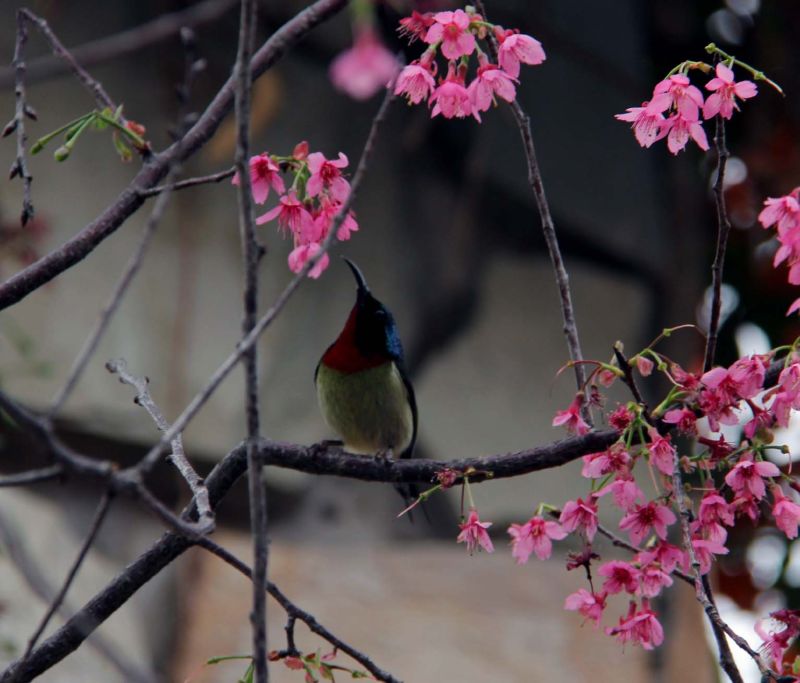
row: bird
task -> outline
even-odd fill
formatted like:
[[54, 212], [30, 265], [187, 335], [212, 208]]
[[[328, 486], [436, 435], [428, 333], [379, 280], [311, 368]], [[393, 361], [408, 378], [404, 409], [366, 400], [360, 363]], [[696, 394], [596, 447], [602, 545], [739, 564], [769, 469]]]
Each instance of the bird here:
[[[344, 449], [348, 452], [385, 458], [395, 457], [412, 458], [417, 435], [418, 413], [414, 390], [405, 368], [403, 350], [393, 315], [371, 292], [361, 271], [351, 260], [343, 257], [357, 282], [356, 301], [337, 339], [326, 349], [317, 365], [314, 376], [320, 410], [327, 425], [341, 437]], [[419, 495], [415, 486], [394, 485], [408, 505]]]

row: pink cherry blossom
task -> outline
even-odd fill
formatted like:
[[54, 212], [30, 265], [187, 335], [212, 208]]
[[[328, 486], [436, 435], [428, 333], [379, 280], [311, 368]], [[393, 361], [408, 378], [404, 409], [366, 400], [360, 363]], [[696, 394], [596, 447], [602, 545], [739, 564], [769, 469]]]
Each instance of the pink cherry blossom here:
[[656, 563], [660, 564], [662, 568], [665, 572], [672, 572], [678, 564], [684, 564], [685, 560], [685, 553], [677, 547], [664, 541], [659, 541], [652, 550], [641, 551], [637, 554], [636, 559], [642, 566]]
[[698, 515], [699, 521], [704, 524], [720, 523], [729, 526], [733, 526], [734, 522], [734, 513], [725, 499], [717, 491], [711, 491], [706, 493], [700, 503]]
[[780, 470], [775, 464], [764, 461], [754, 461], [751, 453], [746, 453], [725, 477], [725, 482], [738, 494], [750, 494], [758, 500], [762, 499], [765, 493], [764, 477], [774, 477], [780, 475]]
[[[756, 622], [754, 629], [764, 642], [759, 649], [763, 651], [775, 670], [779, 672], [783, 670], [783, 663], [784, 653], [800, 631], [800, 623], [798, 619], [798, 610], [782, 609], [769, 614], [773, 627], [769, 632], [764, 626], [765, 619]], [[776, 627], [783, 624], [782, 628]]]
[[441, 113], [445, 118], [463, 118], [472, 114], [479, 122], [480, 116], [479, 111], [473, 108], [469, 93], [462, 80], [451, 74], [435, 90], [429, 100], [429, 104], [434, 106], [430, 116], [435, 117]]
[[567, 409], [558, 411], [552, 421], [552, 426], [565, 426], [569, 432], [579, 435], [588, 433], [590, 429], [589, 425], [585, 422], [581, 416], [580, 411], [583, 401], [583, 395], [579, 392], [573, 400]]
[[330, 68], [330, 77], [334, 87], [357, 100], [364, 100], [368, 99], [385, 87], [393, 78], [399, 69], [399, 65], [394, 55], [384, 45], [372, 29], [367, 28], [359, 31], [355, 38], [353, 47], [340, 53], [333, 61]]
[[661, 540], [666, 539], [667, 531], [667, 526], [675, 522], [676, 518], [674, 513], [666, 506], [652, 501], [646, 505], [638, 506], [626, 514], [619, 523], [620, 529], [627, 530], [633, 544], [639, 545], [652, 529]]
[[714, 92], [707, 99], [703, 107], [703, 117], [708, 120], [719, 113], [724, 119], [730, 119], [734, 109], [739, 109], [734, 98], [745, 99], [754, 97], [757, 93], [757, 86], [752, 82], [747, 80], [738, 82], [734, 81], [733, 70], [721, 62], [716, 65], [716, 77], [710, 80], [706, 85], [706, 89]]
[[666, 79], [661, 81], [654, 86], [653, 97], [650, 104], [652, 109], [661, 112], [674, 108], [677, 114], [689, 121], [697, 121], [699, 116], [699, 110], [703, 105], [703, 96], [700, 90], [690, 83], [690, 79], [685, 74], [675, 74]]
[[520, 72], [520, 63], [531, 65], [537, 65], [543, 63], [547, 58], [540, 42], [530, 36], [509, 30], [499, 34], [498, 39], [500, 43], [498, 54], [499, 65], [510, 77], [517, 78]]
[[650, 608], [647, 600], [642, 600], [642, 610], [637, 611], [635, 602], [631, 602], [627, 617], [621, 617], [617, 627], [606, 627], [606, 633], [611, 636], [615, 636], [623, 645], [629, 642], [640, 645], [647, 650], [651, 650], [663, 643], [663, 629], [655, 614]]
[[[250, 158], [249, 165], [252, 193], [254, 201], [258, 204], [263, 204], [267, 199], [270, 187], [280, 194], [285, 193], [285, 187], [278, 165], [267, 152]], [[232, 183], [237, 186], [240, 182], [238, 173], [233, 176]]]
[[455, 60], [462, 56], [469, 56], [476, 48], [475, 38], [469, 30], [470, 18], [463, 10], [459, 9], [453, 12], [449, 11], [438, 12], [433, 16], [434, 22], [430, 27], [424, 39], [426, 43], [433, 44], [441, 42], [441, 52], [449, 60]]
[[606, 577], [602, 587], [603, 591], [608, 594], [614, 594], [625, 592], [632, 594], [636, 593], [639, 587], [640, 571], [635, 567], [627, 562], [619, 561], [611, 561], [603, 564], [599, 567], [598, 572], [600, 576]]
[[728, 548], [716, 541], [708, 539], [693, 539], [692, 544], [696, 558], [699, 564], [699, 570], [701, 574], [705, 574], [709, 572], [712, 564], [714, 555], [729, 554]]
[[679, 431], [688, 434], [696, 433], [696, 423], [697, 417], [689, 408], [676, 408], [667, 411], [664, 415], [663, 421], [668, 424], [672, 424], [676, 425]]
[[514, 101], [516, 94], [515, 83], [518, 79], [513, 78], [500, 68], [492, 64], [487, 64], [479, 68], [476, 77], [470, 84], [468, 88], [473, 108], [478, 111], [487, 111], [495, 100], [496, 96], [508, 102]]
[[650, 461], [663, 475], [672, 476], [674, 469], [674, 460], [675, 450], [671, 443], [670, 435], [662, 436], [655, 428], [649, 427], [648, 432], [650, 442], [648, 449], [650, 456]]
[[662, 132], [667, 131], [667, 145], [670, 152], [674, 155], [683, 150], [690, 138], [704, 151], [708, 151], [709, 147], [706, 134], [699, 120], [695, 118], [690, 118], [679, 109], [678, 112], [669, 117], [665, 122]]
[[632, 421], [635, 416], [631, 410], [626, 406], [620, 404], [608, 417], [608, 424], [618, 431], [623, 431]]
[[650, 107], [648, 102], [644, 102], [641, 107], [632, 107], [627, 109], [626, 113], [615, 115], [615, 118], [622, 121], [630, 122], [637, 142], [644, 148], [648, 148], [655, 142], [663, 137], [662, 131], [664, 130], [665, 119], [662, 113]]
[[[315, 256], [321, 249], [320, 244], [313, 242], [312, 243], [302, 244], [298, 246], [289, 254], [288, 263], [290, 270], [295, 273], [300, 272], [307, 262]], [[329, 256], [325, 252], [308, 273], [309, 278], [317, 279], [329, 265]]]
[[465, 542], [471, 555], [478, 547], [482, 548], [491, 554], [494, 550], [493, 545], [487, 530], [493, 524], [490, 522], [481, 522], [476, 509], [472, 508], [465, 523], [459, 525], [461, 531], [457, 538], [457, 543]]
[[788, 195], [776, 198], [770, 197], [765, 200], [764, 205], [764, 209], [759, 213], [758, 220], [765, 229], [776, 224], [779, 230], [783, 230], [792, 229], [800, 226], [800, 202], [798, 202], [798, 195], [800, 195], [800, 187], [796, 188]]
[[305, 244], [318, 241], [320, 237], [318, 230], [311, 215], [303, 203], [298, 200], [294, 190], [290, 190], [288, 194], [281, 197], [279, 205], [256, 219], [256, 224], [261, 225], [276, 218], [281, 229], [285, 231], [287, 229], [293, 234], [298, 241]]
[[606, 596], [604, 593], [594, 594], [584, 589], [579, 589], [578, 591], [569, 595], [565, 600], [564, 610], [577, 611], [587, 620], [594, 622], [596, 628], [598, 626], [605, 606], [605, 600]]
[[329, 160], [321, 153], [315, 152], [308, 155], [307, 161], [310, 175], [306, 185], [306, 190], [309, 197], [315, 197], [326, 189], [332, 198], [338, 202], [344, 202], [349, 194], [350, 186], [348, 182], [341, 174], [341, 170], [349, 165], [348, 157], [340, 151], [337, 160]]
[[774, 501], [772, 512], [777, 527], [790, 539], [798, 538], [798, 524], [800, 524], [800, 507], [797, 503], [785, 496], [779, 486], [773, 486], [772, 490]]
[[583, 531], [588, 541], [591, 542], [596, 534], [598, 525], [598, 508], [594, 497], [591, 496], [585, 501], [579, 497], [576, 501], [567, 501], [563, 507], [559, 520], [563, 528], [568, 532], [573, 532], [577, 530]]
[[642, 596], [649, 598], [655, 597], [661, 593], [664, 588], [673, 585], [673, 579], [666, 571], [656, 564], [647, 564], [641, 568], [639, 577], [640, 581], [639, 592]]
[[613, 482], [596, 493], [597, 497], [604, 497], [608, 492], [612, 494], [615, 506], [627, 512], [634, 506], [636, 502], [644, 500], [644, 495], [633, 479], [628, 477], [618, 477]]
[[552, 540], [561, 540], [567, 536], [567, 532], [562, 529], [560, 524], [554, 521], [545, 521], [541, 516], [534, 516], [527, 522], [523, 524], [511, 524], [507, 531], [512, 537], [512, 555], [518, 564], [525, 564], [533, 552], [541, 560], [548, 559], [552, 552]]
[[434, 90], [436, 86], [434, 78], [430, 70], [416, 61], [403, 68], [398, 77], [395, 87], [394, 94], [406, 96], [410, 104], [419, 104], [422, 100], [426, 100]]
[[401, 19], [399, 22], [398, 34], [402, 36], [408, 36], [409, 43], [413, 43], [417, 39], [423, 40], [430, 27], [434, 22], [433, 16], [429, 13], [420, 13], [413, 9], [411, 16]]
[[[323, 197], [314, 218], [315, 225], [319, 235], [319, 241], [321, 241], [327, 236], [334, 219], [342, 206], [341, 202], [335, 201], [327, 197]], [[348, 211], [347, 215], [340, 225], [337, 231], [337, 239], [341, 241], [349, 240], [352, 232], [358, 231], [359, 228], [353, 211]]]
[[586, 455], [582, 457], [584, 463], [581, 474], [585, 477], [590, 478], [600, 478], [612, 472], [623, 472], [627, 471], [631, 461], [631, 457], [625, 448], [625, 444], [621, 442], [617, 442], [606, 450], [601, 452]]

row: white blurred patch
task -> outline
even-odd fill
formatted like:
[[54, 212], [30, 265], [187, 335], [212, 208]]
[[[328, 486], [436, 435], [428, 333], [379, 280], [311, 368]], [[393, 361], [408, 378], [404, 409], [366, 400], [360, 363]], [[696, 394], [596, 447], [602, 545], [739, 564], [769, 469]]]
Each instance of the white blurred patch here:
[[741, 16], [728, 9], [720, 9], [710, 14], [706, 21], [706, 27], [708, 32], [714, 40], [725, 42], [731, 44], [738, 45], [742, 42], [744, 35], [744, 24]]
[[731, 11], [740, 16], [748, 17], [758, 12], [761, 4], [760, 0], [726, 0], [725, 4]]
[[772, 587], [780, 577], [787, 551], [786, 540], [771, 531], [757, 534], [747, 547], [746, 556], [746, 564], [756, 587], [760, 590], [765, 590]]
[[[731, 314], [737, 307], [740, 301], [740, 297], [737, 290], [732, 286], [722, 282], [720, 290], [721, 299], [719, 329]], [[713, 290], [710, 285], [704, 293], [702, 301], [696, 312], [697, 324], [703, 333], [707, 333], [709, 327], [713, 297]]]
[[740, 357], [756, 354], [767, 354], [771, 349], [771, 343], [768, 335], [762, 328], [755, 324], [750, 322], [746, 322], [737, 327], [734, 334], [736, 346]]

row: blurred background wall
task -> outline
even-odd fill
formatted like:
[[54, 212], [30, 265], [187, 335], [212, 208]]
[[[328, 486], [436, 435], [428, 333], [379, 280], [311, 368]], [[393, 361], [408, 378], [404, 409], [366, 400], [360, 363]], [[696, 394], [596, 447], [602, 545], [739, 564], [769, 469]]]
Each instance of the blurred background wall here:
[[[717, 230], [709, 189], [714, 157], [692, 149], [673, 159], [662, 145], [644, 152], [614, 115], [647, 99], [653, 84], [684, 58], [701, 58], [710, 39], [764, 70], [788, 92], [784, 100], [765, 88], [728, 130], [738, 181], [727, 190], [734, 223], [726, 280], [735, 294], [723, 332], [720, 363], [734, 359], [734, 331], [749, 322], [766, 331], [772, 345], [791, 341], [800, 330], [782, 315], [793, 296], [769, 268], [773, 248], [753, 224], [762, 197], [787, 193], [798, 181], [798, 54], [794, 38], [800, 15], [797, 3], [746, 1], [501, 1], [488, 6], [493, 21], [537, 36], [549, 56], [543, 66], [522, 71], [519, 99], [532, 118], [535, 143], [570, 276], [585, 357], [607, 360], [617, 339], [634, 353], [666, 326], [697, 321]], [[431, 120], [426, 109], [395, 103], [356, 204], [360, 231], [334, 251], [358, 262], [376, 294], [396, 314], [421, 409], [419, 455], [444, 459], [518, 450], [562, 436], [549, 427], [554, 413], [568, 404], [575, 390], [570, 375], [555, 376], [566, 358], [557, 293], [529, 188], [518, 134], [506, 107], [487, 112], [483, 122]], [[714, 680], [710, 665], [688, 678], [669, 657], [629, 652], [620, 660], [614, 643], [560, 611], [563, 597], [583, 584], [561, 568], [562, 560], [516, 569], [504, 547], [507, 522], [524, 520], [542, 499], [557, 505], [585, 490], [575, 465], [477, 488], [482, 515], [495, 521], [497, 555], [468, 558], [456, 544], [458, 494], [432, 500], [430, 525], [394, 519], [401, 503], [389, 487], [268, 470], [273, 572], [343, 632], [361, 633], [363, 648], [405, 680], [535, 680], [555, 672], [573, 680]], [[169, 418], [176, 416], [239, 339], [241, 272], [235, 193], [225, 182], [176, 193], [141, 272], [63, 414], [61, 430], [78, 448], [130, 463], [155, 439], [153, 424], [103, 365], [108, 358], [123, 356], [134, 373], [150, 376], [153, 395]], [[5, 390], [34, 407], [44, 408], [57, 389], [140, 236], [147, 206], [80, 264], [0, 316], [0, 379]], [[129, 606], [142, 616], [108, 626], [140, 634], [128, 655], [145, 673], [165, 680], [224, 680], [220, 672], [201, 669], [205, 658], [248, 648], [247, 586], [205, 557], [192, 556], [177, 565]], [[347, 12], [320, 28], [256, 83], [252, 149], [286, 155], [303, 138], [330, 157], [343, 150], [355, 165], [380, 98], [358, 103], [333, 90], [326, 71], [332, 58], [351, 43]], [[318, 357], [338, 333], [355, 297], [351, 275], [335, 260], [321, 280], [306, 282], [260, 343], [264, 435], [306, 444], [329, 436], [318, 412], [312, 376]], [[37, 229], [21, 235], [16, 227], [22, 192], [18, 182], [0, 183], [3, 279], [76, 233], [116, 197], [137, 169], [119, 162], [107, 137], [96, 133], [60, 165], [46, 152], [32, 158]], [[144, 124], [156, 149], [167, 144], [178, 106], [174, 90], [184, 69], [181, 44], [176, 37], [90, 68], [131, 118]], [[35, 545], [31, 538], [81, 534], [96, 497], [77, 482], [0, 495], [9, 528], [43, 558], [54, 553], [52, 544]], [[70, 48], [187, 7], [191, 2], [39, 1], [30, 3]], [[241, 376], [228, 379], [185, 433], [187, 451], [202, 470], [211, 468], [244, 435]], [[232, 2], [220, 2], [215, 20], [195, 27], [198, 49], [209, 65], [193, 86], [191, 106], [199, 111], [229, 74], [235, 56], [238, 16]], [[28, 99], [41, 115], [29, 128], [32, 140], [93, 108], [92, 99], [67, 75], [38, 78], [32, 65]], [[97, 554], [98, 576], [115, 571], [159, 532], [159, 525], [137, 509], [120, 506]], [[269, 224], [260, 234], [269, 251], [261, 270], [263, 306], [272, 301], [290, 278], [285, 259], [290, 247]], [[184, 169], [185, 176], [216, 172], [233, 163], [233, 118]], [[222, 505], [220, 534], [246, 556], [246, 490], [243, 486]], [[4, 424], [0, 471], [26, 468], [42, 454]], [[260, 6], [260, 41], [304, 4], [284, 1]], [[394, 49], [396, 20], [412, 6], [399, 0], [379, 6], [382, 34]], [[14, 3], [0, 6], [0, 54], [14, 55]], [[175, 504], [187, 497], [166, 466], [154, 478], [159, 494]], [[13, 113], [12, 71], [0, 70], [0, 112]], [[46, 562], [55, 586], [72, 557], [69, 544]], [[6, 627], [7, 658], [14, 657], [30, 630]], [[452, 634], [434, 653], [419, 645], [419, 633]], [[691, 366], [703, 351], [698, 338], [682, 345], [681, 361]], [[379, 634], [363, 627], [377, 612], [396, 622]], [[13, 566], [0, 586], [0, 600], [14, 605]], [[47, 55], [47, 45], [32, 31], [28, 56]], [[141, 628], [166, 603], [175, 618]], [[518, 658], [520, 648], [541, 668], [535, 677]], [[12, 623], [26, 609], [0, 611], [0, 625]], [[221, 605], [232, 607], [224, 637], [219, 631]], [[13, 140], [0, 145], [0, 160], [13, 160]], [[26, 596], [32, 627], [42, 604]], [[203, 599], [228, 580], [221, 602]], [[273, 609], [275, 648], [280, 641], [281, 618]], [[47, 680], [77, 680], [56, 668]], [[86, 574], [86, 598], [100, 584]], [[38, 531], [20, 533], [35, 517]], [[629, 673], [586, 664], [618, 665]], [[673, 604], [671, 620], [686, 618]]]

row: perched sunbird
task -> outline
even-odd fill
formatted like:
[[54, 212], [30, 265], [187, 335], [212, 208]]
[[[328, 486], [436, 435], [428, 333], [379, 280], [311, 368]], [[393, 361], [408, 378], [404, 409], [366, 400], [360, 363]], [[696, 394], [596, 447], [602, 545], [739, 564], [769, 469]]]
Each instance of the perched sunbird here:
[[[354, 263], [345, 258], [357, 282], [356, 301], [339, 336], [325, 351], [316, 368], [315, 379], [319, 404], [326, 424], [341, 437], [345, 450], [352, 453], [385, 457], [411, 458], [416, 439], [418, 415], [414, 391], [404, 368], [403, 351], [393, 316], [387, 308], [372, 295], [360, 270]], [[416, 494], [414, 486], [406, 488], [398, 485], [397, 489], [407, 501]]]

